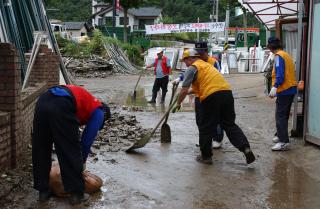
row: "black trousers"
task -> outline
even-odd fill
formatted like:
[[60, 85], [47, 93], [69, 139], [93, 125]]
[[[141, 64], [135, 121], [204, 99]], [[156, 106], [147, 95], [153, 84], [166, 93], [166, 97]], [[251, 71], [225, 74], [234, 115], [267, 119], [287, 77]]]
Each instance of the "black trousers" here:
[[[213, 140], [218, 142], [222, 142], [224, 136], [224, 132], [220, 124], [219, 123], [215, 129], [213, 126], [214, 135]], [[196, 123], [199, 129], [200, 119], [200, 113], [201, 103], [199, 97], [195, 97], [195, 113]]]
[[288, 127], [288, 123], [291, 107], [294, 97], [294, 95], [278, 95], [276, 101], [276, 109], [275, 113], [276, 123], [277, 135], [279, 139], [279, 141], [285, 143], [289, 143]]
[[52, 155], [52, 147], [54, 143], [60, 167], [62, 179], [65, 191], [68, 192], [84, 192], [84, 182], [82, 174], [83, 168], [83, 163], [80, 138], [79, 137], [79, 122], [76, 116], [76, 107], [72, 97], [55, 96], [48, 91], [41, 95], [36, 104], [33, 125], [32, 150], [33, 171], [34, 183], [34, 188], [39, 191], [48, 191], [49, 174], [51, 169]]
[[152, 100], [156, 100], [157, 94], [157, 93], [160, 89], [161, 87], [162, 93], [162, 100], [166, 99], [165, 98], [166, 92], [167, 94], [167, 89], [169, 80], [169, 76], [165, 76], [162, 78], [157, 78], [155, 79], [152, 91]]
[[218, 91], [208, 96], [205, 100], [201, 102], [200, 114], [199, 133], [199, 141], [201, 153], [203, 158], [207, 158], [212, 156], [212, 139], [218, 123], [225, 131], [227, 136], [232, 144], [238, 149], [243, 152], [246, 148], [250, 148], [249, 142], [243, 132], [235, 122], [236, 117], [234, 107], [234, 99], [231, 91]]

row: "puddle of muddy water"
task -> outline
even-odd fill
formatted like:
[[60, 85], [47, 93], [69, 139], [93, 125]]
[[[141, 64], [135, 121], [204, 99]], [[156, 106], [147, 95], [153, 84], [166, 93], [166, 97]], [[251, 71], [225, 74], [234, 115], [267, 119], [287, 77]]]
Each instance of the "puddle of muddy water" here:
[[[171, 90], [171, 85], [168, 86], [168, 91], [166, 97], [165, 104], [161, 104], [160, 102], [161, 98], [161, 89], [158, 93], [156, 101], [156, 104], [150, 104], [147, 102], [151, 99], [152, 93], [152, 86], [148, 85], [147, 87], [147, 85], [143, 87], [139, 86], [136, 91], [136, 95], [135, 99], [133, 96], [133, 92], [129, 93], [121, 104], [125, 106], [134, 107], [139, 107], [135, 109], [141, 109], [146, 112], [165, 112], [168, 106], [171, 98], [172, 93]], [[194, 96], [190, 95], [191, 96], [187, 96], [182, 105], [180, 112], [190, 112], [194, 110]], [[123, 97], [123, 94], [119, 94], [114, 97]], [[179, 92], [179, 88], [178, 91], [176, 92]]]

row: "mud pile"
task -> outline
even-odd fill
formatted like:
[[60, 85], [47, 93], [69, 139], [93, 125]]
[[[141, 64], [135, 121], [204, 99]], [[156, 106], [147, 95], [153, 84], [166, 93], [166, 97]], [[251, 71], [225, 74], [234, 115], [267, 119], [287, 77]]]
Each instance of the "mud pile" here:
[[118, 112], [114, 112], [111, 119], [107, 122], [102, 130], [100, 130], [99, 134], [93, 146], [94, 148], [99, 149], [103, 146], [103, 150], [110, 152], [126, 151], [130, 147], [137, 141], [150, 132], [150, 130], [142, 128], [142, 127], [136, 119], [136, 117], [132, 115], [124, 115]]

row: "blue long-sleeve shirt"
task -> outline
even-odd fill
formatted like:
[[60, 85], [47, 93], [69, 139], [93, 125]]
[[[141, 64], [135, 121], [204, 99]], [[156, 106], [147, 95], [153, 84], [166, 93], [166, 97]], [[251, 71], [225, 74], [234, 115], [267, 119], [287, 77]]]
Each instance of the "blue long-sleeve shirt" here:
[[214, 66], [219, 72], [221, 72], [221, 68], [219, 62], [217, 61], [215, 61]]
[[[96, 108], [98, 109], [95, 109], [86, 125], [81, 137], [82, 150], [83, 160], [85, 162], [87, 158], [90, 151], [91, 146], [93, 143], [96, 137], [98, 132], [102, 127], [104, 120], [104, 113], [102, 109], [100, 108]], [[67, 96], [71, 97], [70, 93], [66, 90], [62, 88], [58, 87], [54, 87], [50, 89], [51, 93], [57, 96]]]
[[[285, 62], [283, 58], [281, 56], [277, 55], [275, 57], [275, 65], [276, 77], [274, 87], [278, 88], [281, 84], [282, 85], [285, 80]], [[298, 87], [294, 86], [287, 89], [277, 94], [278, 95], [292, 95], [297, 93], [297, 88]]]

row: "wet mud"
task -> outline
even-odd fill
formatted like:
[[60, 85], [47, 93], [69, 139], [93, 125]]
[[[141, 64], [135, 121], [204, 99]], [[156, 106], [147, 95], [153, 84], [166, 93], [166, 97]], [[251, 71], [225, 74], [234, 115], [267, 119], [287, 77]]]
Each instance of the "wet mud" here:
[[172, 135], [172, 143], [161, 144], [159, 130], [146, 146], [131, 153], [124, 152], [123, 148], [132, 143], [129, 139], [154, 127], [162, 116], [168, 105], [170, 94], [170, 85], [166, 105], [161, 105], [158, 101], [155, 105], [151, 105], [146, 102], [150, 99], [153, 80], [151, 76], [143, 77], [138, 87], [137, 99], [132, 101], [132, 95], [137, 76], [117, 76], [104, 79], [84, 79], [79, 82], [104, 101], [111, 102], [117, 107], [114, 111], [118, 113], [115, 124], [107, 126], [104, 132], [99, 136], [92, 149], [93, 153], [88, 160], [87, 169], [101, 177], [105, 181], [101, 191], [91, 196], [88, 202], [80, 206], [70, 207], [66, 199], [56, 198], [51, 198], [49, 202], [41, 206], [37, 201], [37, 194], [28, 183], [21, 190], [17, 190], [12, 197], [2, 208], [152, 208], [241, 209], [315, 209], [320, 208], [320, 201], [317, 196], [320, 192], [320, 153], [317, 147], [305, 144], [301, 138], [291, 138], [291, 150], [287, 152], [272, 152], [270, 148], [273, 144], [271, 140], [275, 129], [274, 115], [275, 101], [268, 98], [264, 95], [263, 74], [238, 74], [225, 76], [232, 86], [235, 99], [235, 105], [237, 116], [237, 124], [241, 127], [248, 138], [257, 159], [252, 165], [246, 165], [244, 155], [233, 147], [225, 136], [221, 150], [213, 150], [213, 166], [200, 164], [195, 161], [196, 155], [200, 153], [197, 146], [198, 140], [198, 131], [193, 110], [193, 97], [187, 98], [184, 103], [181, 111], [170, 115], [168, 122]]

